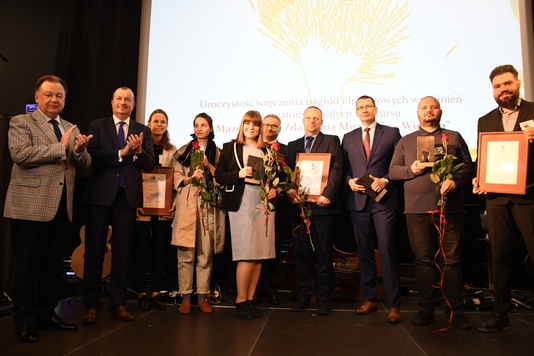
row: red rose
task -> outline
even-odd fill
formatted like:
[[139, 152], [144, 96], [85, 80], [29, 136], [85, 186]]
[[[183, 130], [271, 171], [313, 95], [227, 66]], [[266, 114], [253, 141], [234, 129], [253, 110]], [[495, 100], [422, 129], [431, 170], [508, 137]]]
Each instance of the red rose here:
[[280, 148], [280, 143], [276, 142], [274, 142], [271, 144], [271, 148], [272, 148], [276, 151], [278, 152], [279, 151], [281, 147]]
[[286, 166], [286, 162], [285, 161], [281, 161], [279, 164], [280, 168], [282, 169]]
[[440, 141], [444, 142], [448, 142], [449, 140], [448, 134], [444, 134], [446, 133], [442, 134], [442, 140]]
[[200, 145], [198, 141], [193, 141], [192, 144], [193, 149], [196, 150], [200, 149]]

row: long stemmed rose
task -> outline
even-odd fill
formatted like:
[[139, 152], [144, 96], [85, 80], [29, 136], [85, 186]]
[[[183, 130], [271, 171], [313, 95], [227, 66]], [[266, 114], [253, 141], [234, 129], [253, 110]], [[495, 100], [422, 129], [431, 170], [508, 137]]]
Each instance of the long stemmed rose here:
[[[211, 202], [212, 194], [208, 191], [206, 182], [205, 178], [198, 179], [195, 177], [190, 177], [190, 184], [194, 187], [198, 187], [198, 191], [194, 194], [199, 196], [201, 200], [200, 205], [200, 210], [199, 214], [197, 218], [202, 220], [202, 226], [205, 234], [208, 229], [209, 229], [206, 222], [203, 219], [206, 214], [206, 204], [209, 204]], [[202, 150], [198, 141], [194, 141], [190, 144], [192, 145], [191, 158], [191, 166], [195, 169], [204, 169], [202, 162], [204, 161], [205, 157], [204, 151]]]
[[[288, 189], [293, 189], [297, 192], [301, 191], [299, 195], [300, 216], [302, 220], [301, 224], [303, 224], [306, 228], [306, 233], [308, 237], [313, 251], [315, 251], [314, 245], [311, 236], [311, 219], [312, 211], [309, 207], [307, 202], [307, 198], [309, 190], [302, 187], [299, 182], [299, 174], [298, 167], [296, 167], [295, 171], [292, 171], [290, 167], [286, 167], [287, 169], [286, 175], [288, 184]], [[298, 236], [297, 232], [299, 232], [300, 223], [294, 230], [293, 235]]]
[[265, 183], [258, 185], [260, 192], [260, 198], [262, 202], [265, 215], [265, 226], [267, 226], [269, 213], [275, 210], [275, 206], [269, 198], [269, 193], [273, 188], [277, 193], [284, 191], [288, 186], [287, 180], [283, 181], [280, 178], [280, 173], [284, 171], [286, 167], [286, 163], [278, 158], [278, 152], [280, 149], [280, 144], [277, 142], [273, 142], [267, 150], [262, 156], [264, 162], [265, 174]]
[[[464, 165], [463, 163], [454, 164], [457, 157], [448, 153], [449, 136], [445, 132], [442, 136], [442, 145], [443, 149], [437, 149], [437, 155], [442, 155], [443, 157], [435, 162], [432, 167], [432, 172], [430, 176], [431, 181], [437, 184], [435, 191], [440, 197], [437, 203], [440, 209], [430, 212], [433, 218], [435, 214], [439, 214], [439, 224], [434, 224], [438, 232], [439, 248], [434, 257], [434, 262], [440, 272], [440, 284], [435, 288], [440, 288], [443, 284], [445, 271], [447, 264], [446, 255], [443, 249], [443, 241], [446, 230], [447, 221], [445, 215], [445, 208], [447, 200], [447, 196], [441, 192], [441, 188], [447, 179], [452, 179], [454, 173]], [[439, 266], [438, 261], [439, 255], [443, 258], [445, 265], [443, 269]], [[444, 293], [444, 298], [449, 307], [453, 309]], [[450, 316], [450, 322], [452, 321], [453, 311]]]

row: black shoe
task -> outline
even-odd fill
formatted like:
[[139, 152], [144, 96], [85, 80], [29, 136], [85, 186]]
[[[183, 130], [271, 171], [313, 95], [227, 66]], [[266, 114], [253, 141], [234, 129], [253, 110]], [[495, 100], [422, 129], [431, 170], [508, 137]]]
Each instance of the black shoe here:
[[58, 331], [78, 331], [78, 326], [74, 324], [67, 323], [57, 316], [53, 317], [47, 318], [40, 318], [37, 320], [36, 327], [39, 329], [52, 329]]
[[462, 330], [467, 330], [471, 329], [471, 325], [469, 321], [466, 316], [462, 313], [454, 313], [453, 317], [452, 318], [452, 323], [458, 328]]
[[150, 300], [147, 295], [143, 295], [139, 298], [138, 299], [138, 309], [143, 311], [147, 311], [150, 310], [151, 301]]
[[238, 316], [243, 319], [250, 320], [254, 318], [253, 314], [251, 312], [250, 307], [247, 301], [242, 302], [238, 303], [235, 304], [237, 311]]
[[309, 303], [309, 299], [307, 300], [297, 299], [297, 300], [293, 305], [291, 308], [291, 311], [294, 312], [301, 312], [308, 308]]
[[330, 315], [332, 311], [332, 309], [328, 303], [329, 302], [324, 301], [320, 303], [318, 309], [318, 313], [322, 315]]
[[16, 335], [17, 339], [21, 342], [30, 343], [37, 343], [38, 341], [38, 335], [33, 324], [28, 323], [24, 323], [16, 326]]
[[478, 328], [479, 331], [487, 332], [489, 333], [511, 328], [508, 315], [496, 314], [492, 314], [492, 316], [487, 320], [481, 323]]
[[158, 294], [150, 299], [150, 305], [156, 309], [159, 310], [164, 310], [166, 309], [166, 305], [162, 300], [161, 296]]
[[262, 314], [256, 307], [256, 302], [253, 300], [248, 300], [247, 302], [249, 306], [251, 313], [252, 314], [254, 318], [259, 318], [263, 315]]
[[429, 324], [433, 322], [435, 317], [431, 314], [427, 312], [423, 311], [419, 311], [414, 317], [412, 320], [412, 324], [418, 326], [424, 326]]

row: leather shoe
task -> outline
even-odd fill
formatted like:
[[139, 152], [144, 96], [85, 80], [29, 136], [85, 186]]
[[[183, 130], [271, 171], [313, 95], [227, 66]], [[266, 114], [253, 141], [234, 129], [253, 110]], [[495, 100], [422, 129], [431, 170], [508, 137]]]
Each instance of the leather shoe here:
[[397, 324], [401, 322], [402, 320], [400, 309], [397, 307], [393, 307], [389, 309], [389, 312], [387, 320], [388, 320], [388, 323]]
[[78, 331], [78, 326], [74, 324], [67, 323], [57, 316], [48, 318], [40, 318], [37, 320], [36, 327], [39, 329], [52, 329], [58, 331]]
[[256, 306], [256, 302], [253, 300], [247, 300], [247, 302], [249, 305], [249, 307], [250, 311], [254, 318], [260, 318], [262, 315], [262, 313], [258, 310]]
[[452, 323], [458, 328], [462, 330], [467, 330], [471, 329], [471, 325], [469, 321], [463, 312], [458, 313], [458, 312], [453, 315], [452, 319]]
[[38, 335], [33, 324], [29, 323], [25, 323], [16, 326], [16, 335], [17, 339], [21, 342], [30, 343], [37, 343], [38, 341]]
[[250, 309], [249, 303], [246, 301], [244, 301], [239, 303], [235, 303], [236, 308], [238, 316], [243, 319], [248, 320], [252, 320], [254, 317]]
[[146, 311], [150, 310], [151, 301], [149, 299], [147, 295], [145, 294], [138, 298], [138, 301], [137, 306], [139, 310]]
[[332, 309], [329, 304], [328, 302], [324, 301], [320, 303], [318, 309], [318, 313], [322, 315], [330, 315], [332, 311]]
[[150, 305], [156, 309], [159, 310], [164, 310], [166, 309], [166, 305], [163, 301], [160, 295], [159, 294], [152, 297], [150, 299]]
[[134, 316], [130, 313], [128, 312], [124, 306], [118, 306], [113, 310], [113, 314], [116, 318], [117, 320], [126, 322], [134, 320]]
[[190, 307], [191, 305], [189, 301], [182, 301], [182, 302], [179, 308], [178, 307], [178, 312], [181, 314], [189, 314], [190, 312]]
[[293, 305], [290, 310], [292, 311], [290, 312], [301, 312], [308, 308], [309, 302], [309, 300], [297, 299], [297, 300]]
[[99, 311], [95, 309], [88, 309], [86, 314], [83, 319], [83, 324], [85, 325], [89, 325], [97, 323]]
[[198, 303], [198, 306], [201, 312], [206, 313], [210, 313], [214, 310], [208, 301], [209, 300], [203, 300]]
[[481, 323], [478, 328], [479, 331], [487, 332], [489, 333], [511, 328], [508, 315], [498, 314], [494, 313], [489, 319]]
[[368, 301], [365, 301], [362, 306], [361, 306], [357, 309], [355, 313], [358, 315], [363, 315], [368, 314], [377, 310], [377, 303]]
[[419, 311], [414, 317], [412, 320], [412, 324], [418, 326], [424, 326], [434, 322], [434, 315], [424, 311]]

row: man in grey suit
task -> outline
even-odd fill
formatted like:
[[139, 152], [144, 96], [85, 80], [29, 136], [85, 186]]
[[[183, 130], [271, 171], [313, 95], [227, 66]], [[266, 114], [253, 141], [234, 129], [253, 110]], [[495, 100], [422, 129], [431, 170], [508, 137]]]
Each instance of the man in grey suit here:
[[[356, 113], [362, 123], [361, 127], [348, 133], [344, 136], [342, 146], [345, 160], [345, 183], [349, 189], [348, 196], [348, 206], [356, 239], [360, 261], [361, 283], [364, 294], [365, 302], [355, 312], [359, 315], [364, 315], [377, 310], [377, 271], [374, 250], [378, 247], [380, 252], [384, 283], [389, 311], [387, 319], [389, 323], [398, 323], [402, 320], [399, 308], [400, 304], [400, 283], [396, 250], [395, 245], [395, 227], [396, 201], [394, 189], [394, 182], [389, 182], [388, 170], [395, 147], [401, 138], [399, 128], [380, 125], [376, 121], [377, 108], [373, 98], [366, 96], [361, 96], [356, 103]], [[387, 193], [377, 201], [367, 195], [368, 188], [377, 194], [383, 194], [387, 187]], [[366, 172], [372, 180], [370, 187], [365, 185], [359, 178]]]
[[14, 319], [16, 326], [16, 335], [19, 341], [33, 343], [39, 341], [35, 327], [67, 331], [77, 331], [77, 325], [65, 323], [54, 311], [58, 303], [61, 278], [63, 267], [63, 253], [66, 234], [66, 226], [72, 219], [74, 181], [77, 173], [88, 173], [91, 160], [85, 148], [92, 136], [82, 135], [76, 126], [58, 116], [64, 108], [67, 89], [65, 82], [59, 77], [48, 75], [39, 79], [35, 86], [35, 98], [38, 108], [35, 112], [11, 118], [8, 136], [10, 153], [14, 163], [4, 209], [4, 217], [9, 218], [12, 241], [16, 262], [14, 302]]

